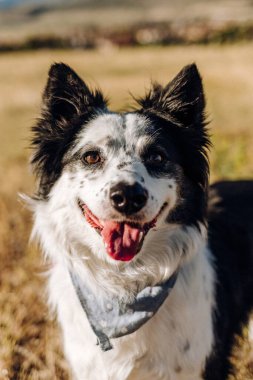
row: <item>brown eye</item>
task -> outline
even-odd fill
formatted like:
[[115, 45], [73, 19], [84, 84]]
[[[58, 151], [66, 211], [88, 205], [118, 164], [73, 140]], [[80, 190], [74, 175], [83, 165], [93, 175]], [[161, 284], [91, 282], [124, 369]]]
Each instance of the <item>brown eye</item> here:
[[91, 165], [93, 165], [102, 162], [102, 158], [99, 152], [97, 151], [88, 151], [90, 152], [86, 152], [83, 156], [83, 160], [86, 164]]
[[165, 159], [164, 155], [162, 153], [158, 152], [153, 152], [155, 153], [151, 153], [146, 156], [146, 162], [152, 165], [158, 165], [163, 163]]

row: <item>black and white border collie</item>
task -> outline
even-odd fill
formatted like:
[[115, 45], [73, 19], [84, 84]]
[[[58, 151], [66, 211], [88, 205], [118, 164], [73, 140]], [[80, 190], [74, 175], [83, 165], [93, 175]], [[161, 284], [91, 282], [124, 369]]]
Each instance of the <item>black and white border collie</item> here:
[[[251, 182], [220, 183], [212, 186], [210, 192], [208, 183], [209, 167], [207, 154], [210, 143], [205, 120], [205, 101], [201, 78], [195, 64], [187, 66], [165, 87], [155, 84], [145, 97], [137, 100], [137, 108], [132, 112], [116, 113], [108, 109], [106, 100], [100, 91], [92, 91], [72, 69], [64, 64], [55, 64], [51, 67], [43, 97], [42, 114], [33, 130], [33, 167], [38, 179], [37, 193], [30, 201], [34, 211], [34, 235], [38, 238], [45, 256], [52, 263], [49, 275], [49, 301], [56, 312], [63, 331], [65, 354], [73, 370], [74, 377], [79, 380], [224, 380], [233, 370], [229, 361], [234, 335], [247, 320], [253, 303], [252, 254], [253, 186]], [[88, 296], [99, 304], [103, 299], [112, 300], [116, 297], [123, 304], [134, 303], [137, 295], [147, 287], [151, 289], [169, 280], [176, 272], [177, 276], [173, 289], [158, 310], [130, 334], [124, 334], [112, 340], [113, 349], [103, 352], [97, 343], [97, 337], [83, 307], [73, 276], [78, 276], [90, 292]], [[101, 328], [106, 327], [106, 321], [100, 320]]]

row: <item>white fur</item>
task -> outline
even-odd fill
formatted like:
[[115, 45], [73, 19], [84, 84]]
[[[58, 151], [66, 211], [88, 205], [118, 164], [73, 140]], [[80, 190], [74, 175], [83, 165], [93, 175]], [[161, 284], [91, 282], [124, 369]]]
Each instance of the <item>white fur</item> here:
[[[33, 235], [38, 237], [44, 253], [51, 263], [51, 269], [49, 275], [49, 302], [56, 312], [63, 331], [65, 352], [77, 380], [200, 380], [206, 359], [211, 352], [213, 343], [212, 316], [214, 306], [214, 283], [215, 279], [210, 251], [206, 245], [206, 232], [204, 226], [183, 228], [179, 225], [170, 225], [165, 222], [165, 215], [180, 201], [177, 189], [177, 181], [172, 178], [154, 178], [149, 176], [144, 166], [138, 158], [138, 142], [141, 146], [144, 141], [138, 141], [132, 151], [132, 158], [127, 172], [117, 170], [117, 164], [127, 158], [123, 149], [118, 156], [111, 159], [109, 167], [104, 170], [103, 177], [93, 178], [92, 187], [84, 176], [79, 164], [67, 164], [61, 176], [52, 189], [47, 200], [35, 201], [34, 206], [35, 221]], [[114, 349], [104, 353], [96, 343], [96, 338], [91, 329], [71, 282], [68, 270], [71, 265], [75, 269], [92, 289], [97, 298], [116, 293], [123, 298], [128, 299], [148, 285], [153, 285], [164, 281], [180, 266], [179, 276], [173, 291], [154, 317], [137, 331], [130, 335], [112, 340]], [[116, 177], [120, 180], [137, 181], [140, 175], [144, 178], [149, 197], [147, 204], [141, 212], [139, 217], [146, 222], [153, 219], [165, 201], [169, 204], [157, 223], [157, 227], [149, 232], [140, 253], [129, 263], [112, 260], [106, 253], [102, 239], [85, 220], [77, 204], [77, 198], [82, 199], [99, 218], [116, 218], [106, 200], [105, 192], [101, 190], [105, 183], [112, 184]], [[96, 123], [96, 145], [102, 145], [105, 137], [104, 133], [126, 139], [128, 146], [132, 146], [136, 138], [133, 128], [145, 128], [145, 120], [130, 114], [126, 117], [127, 132], [123, 131], [121, 116], [110, 115], [97, 117], [80, 135], [77, 146], [67, 155], [66, 160], [71, 159], [72, 155], [94, 140], [93, 128]], [[79, 185], [84, 180], [84, 187]], [[153, 202], [150, 194], [154, 195]]]
[[[124, 181], [130, 184], [140, 181], [141, 176], [144, 180], [144, 186], [149, 192], [149, 196], [147, 204], [144, 209], [139, 212], [137, 216], [143, 223], [151, 221], [155, 216], [165, 201], [169, 201], [169, 208], [171, 209], [175, 206], [177, 199], [177, 187], [174, 178], [156, 178], [149, 175], [144, 165], [140, 159], [140, 153], [141, 149], [150, 137], [145, 131], [148, 126], [146, 119], [136, 114], [127, 114], [125, 121], [121, 115], [111, 113], [100, 115], [90, 122], [79, 135], [78, 142], [74, 147], [72, 151], [68, 152], [66, 160], [70, 160], [73, 155], [78, 152], [81, 154], [95, 146], [103, 150], [107, 158], [102, 174], [98, 173], [92, 175], [88, 173], [92, 178], [92, 182], [84, 175], [86, 174], [81, 168], [78, 162], [67, 166], [65, 172], [65, 177], [59, 180], [65, 182], [55, 186], [59, 188], [63, 186], [72, 193], [70, 199], [74, 199], [77, 196], [88, 205], [92, 212], [100, 219], [120, 219], [123, 217], [114, 210], [108, 202], [106, 191], [117, 182]], [[106, 138], [110, 137], [121, 142], [125, 141], [126, 149], [122, 146], [116, 153], [105, 146]], [[129, 163], [124, 169], [118, 169], [117, 165], [123, 162]], [[139, 137], [140, 131], [143, 131], [143, 136]], [[81, 182], [84, 182], [84, 187], [79, 186]], [[131, 157], [125, 153], [127, 149]], [[167, 188], [170, 184], [171, 188]], [[124, 129], [124, 122], [126, 126]]]

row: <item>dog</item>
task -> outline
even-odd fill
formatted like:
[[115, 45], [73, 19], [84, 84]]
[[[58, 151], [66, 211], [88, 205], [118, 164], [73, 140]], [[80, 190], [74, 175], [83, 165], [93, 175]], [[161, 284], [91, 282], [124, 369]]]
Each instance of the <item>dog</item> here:
[[[185, 67], [165, 86], [154, 83], [151, 89], [143, 98], [137, 99], [137, 106], [129, 112], [118, 113], [108, 110], [108, 101], [99, 90], [92, 90], [69, 66], [59, 62], [51, 67], [43, 97], [41, 117], [33, 128], [33, 150], [32, 165], [39, 184], [31, 202], [34, 214], [33, 236], [38, 239], [45, 256], [51, 263], [48, 279], [49, 304], [55, 310], [62, 329], [65, 354], [76, 380], [225, 380], [234, 370], [229, 360], [235, 336], [248, 320], [253, 303], [252, 280], [253, 259], [252, 246], [253, 185], [251, 181], [221, 182], [209, 187], [209, 170], [208, 153], [210, 142], [205, 115], [205, 99], [201, 76], [195, 63]], [[106, 328], [108, 323], [117, 323], [117, 317], [126, 324], [117, 334]], [[109, 311], [113, 301], [119, 315], [111, 317]], [[124, 317], [129, 314], [137, 318], [135, 324]], [[153, 295], [156, 305], [151, 307]], [[128, 305], [136, 305], [135, 312]], [[100, 315], [108, 319], [99, 321]], [[169, 282], [170, 293], [165, 286]]]

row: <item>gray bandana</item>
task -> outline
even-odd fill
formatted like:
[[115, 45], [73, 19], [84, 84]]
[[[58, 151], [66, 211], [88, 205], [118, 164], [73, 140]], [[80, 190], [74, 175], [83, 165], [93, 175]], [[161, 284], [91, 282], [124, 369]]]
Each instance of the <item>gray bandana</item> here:
[[138, 329], [150, 319], [158, 310], [168, 296], [177, 279], [178, 271], [175, 272], [165, 283], [151, 287], [147, 287], [137, 294], [133, 302], [125, 303], [115, 296], [106, 298], [99, 302], [98, 301], [95, 294], [88, 288], [82, 280], [74, 271], [70, 271], [70, 275], [79, 300], [92, 328], [98, 339], [98, 343], [104, 352], [113, 348], [110, 341], [111, 338], [118, 338], [132, 333]]

